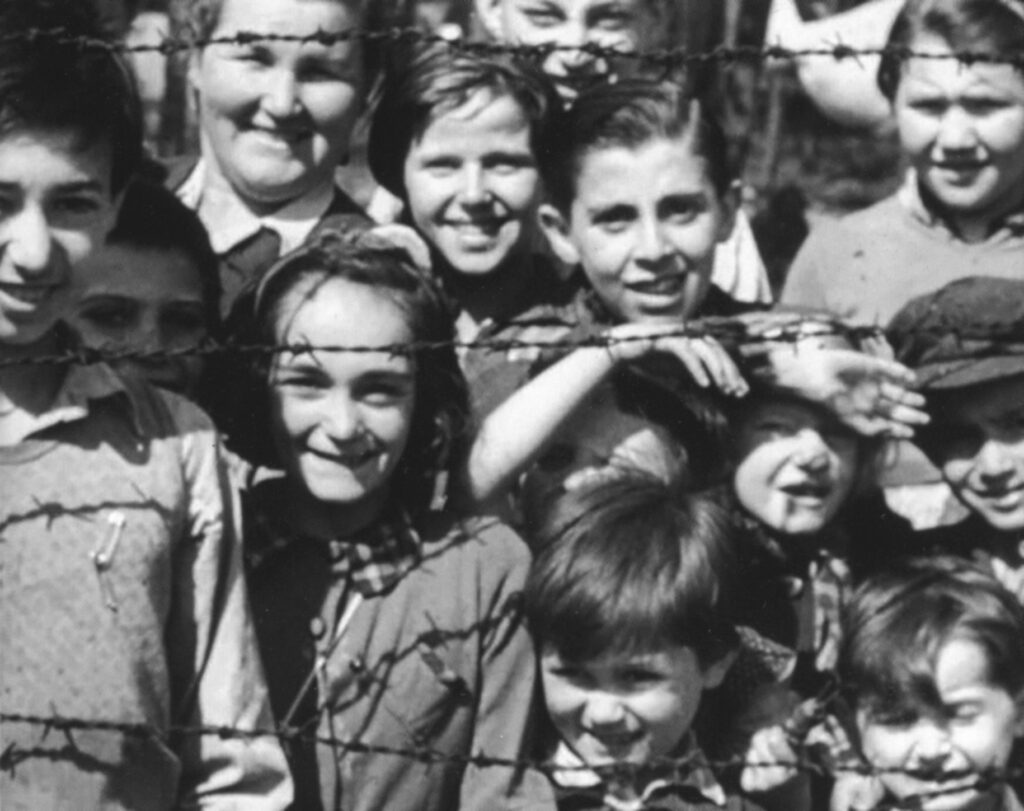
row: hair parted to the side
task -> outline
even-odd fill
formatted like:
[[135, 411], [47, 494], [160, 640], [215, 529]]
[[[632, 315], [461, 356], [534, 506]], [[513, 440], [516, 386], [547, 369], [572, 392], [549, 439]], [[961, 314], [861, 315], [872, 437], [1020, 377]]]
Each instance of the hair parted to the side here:
[[200, 275], [207, 329], [212, 336], [218, 337], [220, 324], [219, 304], [221, 289], [217, 257], [212, 247], [206, 230], [196, 213], [183, 204], [171, 190], [153, 181], [136, 178], [126, 188], [124, 200], [114, 227], [107, 239], [108, 245], [121, 245], [139, 249], [150, 249], [182, 252], [194, 265]]
[[[406, 316], [413, 342], [431, 345], [409, 350], [415, 362], [415, 405], [408, 443], [395, 475], [393, 491], [414, 520], [429, 507], [439, 473], [449, 470], [460, 456], [467, 437], [469, 414], [467, 386], [455, 353], [454, 308], [436, 282], [416, 266], [405, 250], [370, 232], [349, 240], [334, 232], [325, 232], [310, 245], [289, 254], [269, 269], [256, 296], [252, 338], [264, 345], [280, 345], [283, 331], [281, 321], [289, 315], [282, 309], [289, 292], [301, 291], [302, 301], [298, 306], [308, 306], [322, 286], [336, 279], [363, 285], [396, 303]], [[278, 462], [266, 427], [269, 423], [269, 381], [275, 355], [260, 355], [254, 370], [254, 408], [247, 403], [244, 426], [238, 426], [238, 450], [252, 461], [273, 466]]]
[[989, 53], [1009, 59], [1017, 59], [1018, 70], [1024, 70], [1021, 57], [1024, 52], [1024, 0], [907, 0], [891, 28], [886, 50], [881, 59], [877, 75], [877, 85], [884, 96], [892, 102], [895, 98], [904, 68], [906, 51], [912, 49], [914, 40], [922, 34], [932, 34], [942, 38], [953, 51]]
[[546, 131], [549, 137], [538, 145], [537, 153], [544, 182], [552, 203], [564, 213], [568, 213], [575, 195], [575, 187], [582, 160], [592, 151], [620, 148], [637, 150], [654, 141], [688, 138], [694, 154], [705, 161], [708, 176], [719, 195], [725, 195], [736, 178], [729, 153], [728, 143], [720, 124], [701, 102], [677, 82], [633, 78], [598, 84], [584, 90]]
[[137, 171], [143, 157], [143, 133], [141, 107], [131, 71], [121, 56], [113, 48], [113, 41], [103, 29], [92, 3], [75, 0], [4, 0], [0, 5], [0, 30], [6, 39], [0, 50], [0, 139], [28, 131], [73, 132], [77, 144], [83, 149], [104, 141], [109, 142], [112, 158], [111, 190], [117, 194]]
[[563, 493], [558, 508], [548, 512], [546, 523], [537, 530], [538, 551], [524, 593], [525, 614], [538, 645], [550, 646], [569, 661], [588, 661], [610, 654], [632, 654], [678, 645], [692, 647], [704, 665], [713, 663], [736, 646], [735, 599], [738, 564], [734, 528], [726, 511], [709, 496], [687, 494], [641, 472], [625, 472], [613, 478], [599, 481]]
[[531, 145], [536, 153], [537, 146], [547, 140], [547, 131], [561, 103], [553, 85], [538, 68], [507, 55], [478, 53], [462, 50], [445, 43], [425, 46], [414, 46], [394, 59], [387, 72], [371, 120], [368, 148], [368, 163], [376, 181], [397, 197], [405, 200], [404, 164], [411, 147], [437, 117], [463, 106], [479, 93], [486, 93], [493, 99], [510, 97], [522, 111], [530, 126]]
[[962, 559], [944, 556], [899, 562], [864, 582], [854, 593], [844, 612], [843, 637], [836, 672], [852, 706], [877, 718], [898, 717], [941, 711], [942, 703], [935, 678], [938, 657], [946, 644], [955, 639], [973, 641], [986, 653], [989, 682], [1017, 697], [1024, 688], [1024, 608], [1014, 595], [986, 571]]

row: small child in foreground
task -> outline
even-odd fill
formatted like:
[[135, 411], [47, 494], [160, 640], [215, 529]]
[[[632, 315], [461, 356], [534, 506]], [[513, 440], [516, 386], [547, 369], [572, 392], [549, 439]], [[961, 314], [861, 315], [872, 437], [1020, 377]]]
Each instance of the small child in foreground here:
[[1016, 739], [1024, 732], [1024, 608], [992, 576], [964, 561], [944, 557], [908, 561], [865, 582], [855, 593], [845, 613], [845, 636], [837, 672], [851, 705], [862, 756], [879, 773], [869, 778], [844, 778], [833, 798], [833, 808], [911, 808], [983, 811], [1009, 811], [1022, 808], [1016, 792], [998, 776], [1007, 771]]
[[752, 809], [758, 806], [729, 792], [707, 762], [692, 727], [706, 690], [720, 686], [735, 659], [739, 637], [731, 621], [737, 563], [727, 515], [708, 499], [678, 496], [664, 483], [643, 474], [625, 474], [571, 491], [538, 534], [538, 551], [524, 595], [527, 618], [539, 648], [545, 700], [552, 727], [545, 753], [559, 809], [633, 808]]

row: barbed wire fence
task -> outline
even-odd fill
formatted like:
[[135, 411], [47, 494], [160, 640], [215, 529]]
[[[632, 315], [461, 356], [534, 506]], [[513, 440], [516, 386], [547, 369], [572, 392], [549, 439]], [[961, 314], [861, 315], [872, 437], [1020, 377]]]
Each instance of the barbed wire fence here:
[[[958, 61], [964, 64], [1007, 64], [1024, 71], [1024, 52], [1002, 53], [967, 51], [952, 53], [921, 52], [905, 48], [852, 48], [841, 43], [797, 50], [772, 45], [719, 47], [697, 53], [681, 48], [642, 52], [627, 52], [590, 45], [579, 48], [554, 45], [521, 46], [447, 38], [410, 28], [392, 28], [384, 30], [316, 31], [300, 37], [255, 31], [205, 39], [165, 37], [160, 42], [134, 45], [80, 37], [62, 28], [0, 33], [0, 47], [9, 42], [57, 41], [87, 49], [103, 49], [121, 54], [158, 53], [168, 57], [211, 45], [248, 44], [261, 41], [309, 42], [327, 45], [356, 39], [377, 44], [433, 43], [477, 53], [511, 53], [529, 59], [540, 59], [555, 51], [582, 51], [593, 57], [635, 61], [668, 74], [678, 69], [711, 64], [720, 66], [811, 58], [847, 60], [884, 56]], [[0, 711], [0, 724], [36, 727], [43, 742], [51, 735], [62, 737], [73, 750], [75, 732], [87, 730], [165, 741], [177, 736], [213, 736], [223, 739], [250, 739], [271, 737], [284, 741], [308, 742], [337, 749], [340, 755], [355, 753], [404, 758], [426, 764], [453, 763], [489, 768], [552, 770], [551, 763], [529, 759], [513, 760], [488, 756], [485, 752], [458, 756], [419, 746], [401, 747], [377, 745], [358, 739], [340, 740], [323, 736], [304, 728], [282, 727], [248, 729], [226, 726], [170, 726], [160, 729], [150, 724], [67, 716], [56, 710], [46, 715], [9, 711]], [[354, 345], [316, 346], [305, 344], [271, 345], [209, 342], [200, 346], [171, 350], [99, 349], [81, 348], [63, 353], [26, 358], [0, 359], [0, 368], [16, 365], [58, 365], [216, 355], [247, 357], [283, 353], [306, 353], [323, 351], [413, 353], [447, 347], [497, 352], [528, 348], [546, 350], [613, 345], [624, 342], [650, 340], [640, 336], [623, 337], [595, 336], [552, 341], [488, 340], [365, 346]], [[799, 325], [766, 332], [752, 331], [740, 323], [714, 319], [686, 325], [663, 335], [728, 337], [741, 343], [797, 342], [807, 334]], [[747, 766], [781, 767], [832, 777], [847, 774], [877, 775], [908, 770], [882, 770], [860, 763], [823, 765], [820, 761], [802, 755], [792, 762], [746, 763], [740, 758], [712, 761], [713, 767], [729, 769]], [[14, 773], [24, 761], [37, 757], [53, 757], [53, 747], [32, 748], [10, 743], [0, 751], [0, 771]], [[1015, 765], [1007, 770], [977, 774], [978, 786], [994, 786], [1024, 778], [1024, 769]], [[880, 334], [877, 327], [833, 323], [822, 328], [821, 334], [838, 334], [856, 339]], [[689, 759], [662, 758], [656, 764], [686, 769]], [[960, 781], [964, 774], [946, 774], [944, 780]], [[947, 791], [954, 794], [964, 790], [961, 783]], [[897, 809], [896, 803], [876, 807]], [[928, 796], [945, 794], [941, 788]]]

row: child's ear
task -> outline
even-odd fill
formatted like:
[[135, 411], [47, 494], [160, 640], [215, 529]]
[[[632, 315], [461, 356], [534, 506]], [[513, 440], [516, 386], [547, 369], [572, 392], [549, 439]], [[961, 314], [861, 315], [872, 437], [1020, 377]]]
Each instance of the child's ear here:
[[732, 182], [728, 188], [720, 197], [720, 203], [722, 210], [722, 217], [719, 227], [717, 237], [717, 242], [724, 242], [732, 235], [741, 198], [741, 182], [737, 180]]
[[1024, 738], [1024, 689], [1016, 696], [1015, 705], [1016, 714], [1014, 728], [1014, 738]]
[[505, 40], [502, 22], [502, 8], [505, 0], [475, 0], [475, 7], [477, 15], [488, 35], [494, 40], [500, 42]]
[[734, 646], [719, 655], [716, 659], [708, 663], [703, 670], [703, 686], [705, 690], [719, 687], [722, 683], [738, 656], [739, 646]]
[[552, 250], [561, 262], [571, 267], [580, 263], [580, 255], [569, 234], [569, 224], [565, 216], [553, 205], [549, 203], [544, 203], [539, 206], [537, 213], [538, 224], [548, 241]]

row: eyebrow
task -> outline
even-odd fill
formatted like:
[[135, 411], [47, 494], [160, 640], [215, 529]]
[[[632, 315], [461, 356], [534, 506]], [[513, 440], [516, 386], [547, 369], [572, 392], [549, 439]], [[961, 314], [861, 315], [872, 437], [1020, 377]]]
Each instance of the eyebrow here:
[[60, 193], [77, 193], [88, 192], [100, 194], [105, 193], [105, 188], [103, 184], [97, 180], [89, 179], [91, 180], [75, 181], [59, 185], [53, 190]]
[[609, 203], [609, 204], [590, 207], [586, 210], [589, 218], [595, 221], [600, 221], [606, 219], [630, 217], [635, 216], [637, 210], [635, 205], [624, 203]]

